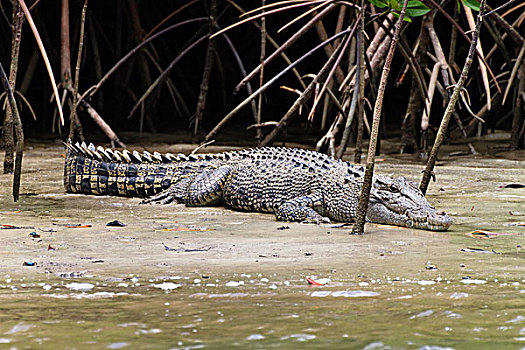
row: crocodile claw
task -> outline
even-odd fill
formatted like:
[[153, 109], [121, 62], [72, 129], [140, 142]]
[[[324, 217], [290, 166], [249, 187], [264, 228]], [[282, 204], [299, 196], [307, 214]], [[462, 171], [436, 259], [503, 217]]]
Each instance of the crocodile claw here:
[[317, 216], [319, 217], [312, 218], [308, 218], [304, 220], [301, 221], [301, 223], [312, 224], [318, 224], [316, 225], [325, 224], [330, 224], [331, 222], [329, 218], [322, 216]]
[[145, 199], [140, 202], [140, 204], [148, 204], [152, 203], [163, 204], [168, 204], [172, 202], [176, 199], [173, 195], [171, 191], [168, 189], [148, 198]]

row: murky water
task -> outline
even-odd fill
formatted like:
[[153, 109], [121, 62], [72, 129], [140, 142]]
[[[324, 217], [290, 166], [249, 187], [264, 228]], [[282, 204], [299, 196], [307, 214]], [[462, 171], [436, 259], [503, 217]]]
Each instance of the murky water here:
[[[259, 348], [283, 347], [385, 349], [416, 349], [523, 348], [525, 340], [525, 281], [511, 278], [502, 280], [490, 279], [451, 280], [437, 277], [427, 280], [389, 279], [373, 279], [368, 282], [336, 279], [324, 287], [307, 288], [301, 275], [284, 281], [280, 275], [264, 277], [245, 274], [229, 278], [212, 276], [199, 282], [175, 276], [170, 280], [96, 281], [83, 280], [85, 291], [74, 290], [74, 282], [53, 280], [41, 285], [19, 281], [2, 282], [0, 292], [0, 347], [52, 349], [65, 348], [94, 349], [111, 348]], [[245, 283], [235, 287], [225, 287], [231, 281]], [[164, 291], [159, 286], [176, 289]]]
[[[365, 236], [348, 236], [348, 228], [276, 223], [271, 215], [235, 212], [221, 208], [185, 208], [181, 206], [139, 206], [137, 200], [64, 194], [61, 185], [62, 148], [57, 145], [38, 145], [26, 151], [21, 203], [13, 204], [9, 196], [10, 176], [0, 175], [0, 224], [20, 227], [0, 231], [0, 349], [168, 349], [263, 348], [422, 349], [525, 349], [525, 256], [524, 252], [525, 188], [503, 188], [508, 183], [525, 183], [524, 163], [516, 160], [470, 158], [446, 161], [446, 165], [437, 169], [438, 183], [432, 185], [429, 197], [439, 208], [451, 212], [456, 222], [447, 233], [439, 233], [372, 225]], [[378, 164], [378, 171], [419, 179], [421, 166], [393, 159]], [[474, 238], [465, 234], [476, 230], [499, 233], [490, 239]], [[116, 219], [126, 223], [127, 227], [107, 227], [106, 223]], [[325, 286], [310, 286], [306, 278], [327, 282]], [[72, 228], [65, 224], [84, 224], [86, 228]], [[39, 234], [39, 238], [29, 237], [30, 231]], [[23, 262], [33, 262], [36, 266], [23, 266]]]

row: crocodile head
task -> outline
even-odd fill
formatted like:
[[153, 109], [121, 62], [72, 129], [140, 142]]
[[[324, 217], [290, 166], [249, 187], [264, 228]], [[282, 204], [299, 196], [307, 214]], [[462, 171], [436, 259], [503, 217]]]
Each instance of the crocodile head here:
[[369, 206], [367, 212], [367, 219], [373, 222], [434, 231], [444, 231], [448, 229], [452, 223], [452, 219], [443, 212], [438, 212], [427, 200], [423, 194], [414, 183], [408, 181], [403, 176], [396, 179], [383, 176], [376, 176], [370, 195]]

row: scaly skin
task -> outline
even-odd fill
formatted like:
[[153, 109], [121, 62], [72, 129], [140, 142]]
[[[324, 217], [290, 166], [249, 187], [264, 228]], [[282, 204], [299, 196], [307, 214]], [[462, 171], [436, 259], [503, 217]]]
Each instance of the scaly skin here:
[[[68, 150], [64, 170], [64, 183], [67, 192], [88, 194], [145, 197], [144, 203], [155, 202], [165, 204], [173, 201], [191, 206], [205, 206], [219, 203], [235, 209], [275, 213], [277, 220], [313, 222], [317, 223], [330, 221], [353, 222], [364, 173], [363, 169], [316, 152], [298, 149], [276, 148], [260, 148], [213, 154], [185, 156], [181, 155], [120, 152], [98, 147], [67, 143]], [[417, 187], [402, 177], [396, 179], [376, 174], [373, 183], [367, 217], [369, 221], [406, 227], [439, 231], [447, 230], [453, 221], [446, 214], [438, 212], [431, 206]]]

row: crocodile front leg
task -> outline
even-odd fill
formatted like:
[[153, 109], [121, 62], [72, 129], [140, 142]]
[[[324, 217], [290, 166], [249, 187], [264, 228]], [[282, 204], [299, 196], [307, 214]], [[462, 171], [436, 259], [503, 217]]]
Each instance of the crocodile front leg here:
[[313, 194], [315, 195], [298, 197], [288, 200], [283, 203], [275, 209], [275, 214], [278, 220], [285, 221], [293, 221], [319, 224], [320, 223], [329, 223], [330, 219], [321, 215], [312, 208], [322, 205], [322, 196]]

